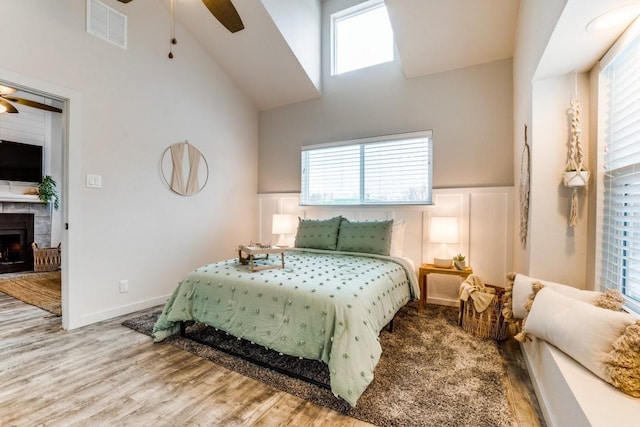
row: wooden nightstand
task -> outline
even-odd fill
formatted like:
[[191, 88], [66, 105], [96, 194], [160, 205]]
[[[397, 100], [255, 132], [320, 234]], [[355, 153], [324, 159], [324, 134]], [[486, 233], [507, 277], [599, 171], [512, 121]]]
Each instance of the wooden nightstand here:
[[419, 274], [418, 276], [420, 284], [420, 300], [418, 309], [421, 314], [427, 301], [428, 275], [432, 273], [450, 275], [456, 275], [462, 278], [462, 280], [466, 279], [473, 271], [471, 267], [467, 267], [463, 270], [459, 270], [454, 267], [450, 268], [445, 268], [437, 267], [432, 264], [422, 264], [419, 269]]

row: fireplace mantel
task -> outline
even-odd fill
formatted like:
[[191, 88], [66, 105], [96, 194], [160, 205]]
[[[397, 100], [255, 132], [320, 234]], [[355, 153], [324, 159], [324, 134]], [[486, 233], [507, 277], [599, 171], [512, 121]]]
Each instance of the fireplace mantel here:
[[35, 203], [43, 203], [38, 197], [37, 195], [25, 194], [24, 193], [28, 188], [33, 188], [33, 186], [29, 186], [12, 184], [0, 184], [0, 202], [12, 202]]
[[37, 195], [24, 195], [14, 194], [0, 193], [0, 202], [12, 202], [35, 203], [43, 203], [38, 197]]

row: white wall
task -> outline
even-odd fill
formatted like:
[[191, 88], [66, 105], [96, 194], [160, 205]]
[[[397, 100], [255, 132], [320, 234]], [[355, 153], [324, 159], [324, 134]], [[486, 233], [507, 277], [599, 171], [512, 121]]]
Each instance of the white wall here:
[[355, 0], [329, 0], [323, 3], [323, 94], [321, 98], [260, 112], [259, 192], [300, 192], [300, 147], [308, 144], [431, 129], [434, 137], [434, 187], [513, 186], [513, 149], [512, 82], [511, 61], [507, 60], [411, 79], [405, 79], [398, 61], [330, 77], [329, 34], [330, 13], [354, 4]]
[[[128, 49], [124, 50], [85, 33], [85, 1], [0, 0], [3, 17], [10, 17], [0, 28], [2, 66], [0, 79], [11, 83], [28, 84], [72, 100], [66, 104], [67, 123], [63, 125], [68, 139], [68, 179], [64, 184], [64, 216], [69, 223], [63, 267], [63, 324], [67, 327], [76, 327], [162, 302], [183, 275], [198, 265], [233, 255], [237, 243], [251, 238], [255, 234], [257, 145], [257, 111], [232, 82], [189, 36], [183, 28], [177, 28], [180, 38], [180, 51], [172, 61], [168, 59], [168, 12], [159, 2], [141, 0], [124, 5], [114, 0], [104, 2], [128, 15]], [[208, 186], [196, 196], [184, 197], [174, 194], [163, 184], [159, 168], [161, 153], [169, 145], [186, 139], [199, 148], [209, 162], [210, 176]], [[86, 173], [102, 175], [103, 189], [85, 188], [84, 181]], [[130, 292], [120, 295], [117, 284], [119, 279], [129, 279]]]
[[320, 21], [321, 9], [320, 0], [262, 0], [262, 2], [285, 39], [312, 82], [319, 90], [321, 85], [321, 50], [321, 30]]
[[[406, 221], [402, 256], [409, 258], [417, 270], [422, 263], [432, 263], [440, 244], [429, 243], [429, 225], [432, 216], [454, 216], [458, 219], [459, 243], [447, 245], [451, 255], [461, 253], [465, 255], [468, 266], [487, 283], [505, 287], [507, 273], [513, 270], [511, 262], [513, 225], [513, 187], [489, 187], [485, 188], [457, 188], [434, 190], [434, 206], [381, 206], [375, 207], [349, 206], [299, 206], [299, 194], [259, 194], [259, 233], [254, 240], [265, 242], [275, 242], [279, 236], [271, 234], [272, 215], [276, 213], [289, 214], [295, 217], [318, 219], [341, 215], [349, 219], [358, 221], [400, 219]], [[460, 278], [456, 276], [434, 275], [429, 277], [428, 302], [455, 306], [458, 302]], [[295, 231], [287, 236], [292, 247], [295, 239]]]
[[[532, 124], [532, 82], [536, 69], [553, 30], [567, 0], [539, 1], [520, 0], [520, 4], [513, 60], [513, 102], [514, 182], [517, 188], [521, 181], [521, 159], [524, 146], [524, 127], [527, 126], [527, 136], [530, 147], [536, 134]], [[514, 234], [514, 270], [527, 274], [529, 270], [531, 247], [530, 241], [531, 231], [529, 226], [527, 246], [523, 248], [520, 242], [519, 232]], [[514, 211], [517, 230], [521, 226], [519, 194], [515, 199], [516, 203]], [[530, 206], [535, 202], [531, 199]], [[529, 215], [529, 225], [532, 219]], [[532, 169], [531, 176], [535, 175]]]
[[[552, 35], [568, 0], [556, 0], [544, 2], [521, 0], [514, 58], [514, 166], [516, 184], [520, 182], [520, 158], [524, 144], [523, 129], [525, 124], [529, 127], [528, 139], [531, 149], [531, 188], [528, 241], [526, 249], [521, 249], [518, 234], [514, 234], [514, 270], [543, 279], [570, 284], [579, 288], [594, 288], [593, 280], [587, 260], [594, 257], [587, 254], [589, 226], [593, 227], [593, 219], [589, 217], [591, 199], [589, 189], [581, 189], [579, 195], [579, 225], [571, 229], [568, 220], [571, 191], [561, 185], [566, 160], [569, 136], [569, 120], [567, 112], [574, 89], [573, 73], [552, 76], [542, 79], [536, 78], [536, 72]], [[582, 108], [581, 119], [583, 132], [582, 139], [585, 152], [589, 157], [589, 138], [592, 128], [589, 124], [591, 91], [588, 76], [581, 72], [578, 76], [578, 95]], [[515, 219], [518, 230], [520, 213], [518, 200], [516, 196]]]

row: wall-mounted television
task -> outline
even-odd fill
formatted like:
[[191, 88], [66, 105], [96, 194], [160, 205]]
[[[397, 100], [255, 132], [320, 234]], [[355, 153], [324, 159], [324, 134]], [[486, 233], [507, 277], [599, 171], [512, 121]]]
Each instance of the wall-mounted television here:
[[43, 147], [38, 145], [27, 144], [2, 140], [0, 140], [0, 181], [10, 181], [38, 183], [42, 180], [43, 172]]

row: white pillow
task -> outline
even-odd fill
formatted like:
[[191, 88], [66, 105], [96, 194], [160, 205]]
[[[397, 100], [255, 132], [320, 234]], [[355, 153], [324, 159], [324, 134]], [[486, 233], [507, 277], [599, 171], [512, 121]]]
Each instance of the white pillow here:
[[512, 298], [512, 304], [513, 318], [518, 319], [523, 319], [528, 315], [525, 305], [532, 292], [532, 285], [537, 282], [541, 283], [546, 287], [551, 288], [564, 295], [593, 304], [601, 297], [602, 293], [595, 291], [582, 290], [563, 284], [536, 279], [517, 273], [513, 283]]
[[577, 361], [599, 377], [610, 383], [612, 378], [607, 373], [603, 360], [613, 349], [613, 343], [625, 333], [627, 327], [635, 324], [637, 319], [633, 316], [625, 312], [609, 310], [597, 307], [587, 302], [563, 295], [550, 287], [544, 287], [536, 295], [523, 329], [527, 333], [552, 344]]
[[402, 257], [403, 254], [404, 238], [406, 223], [407, 222], [403, 219], [399, 220], [394, 220], [392, 228], [392, 232], [390, 248], [390, 256]]

